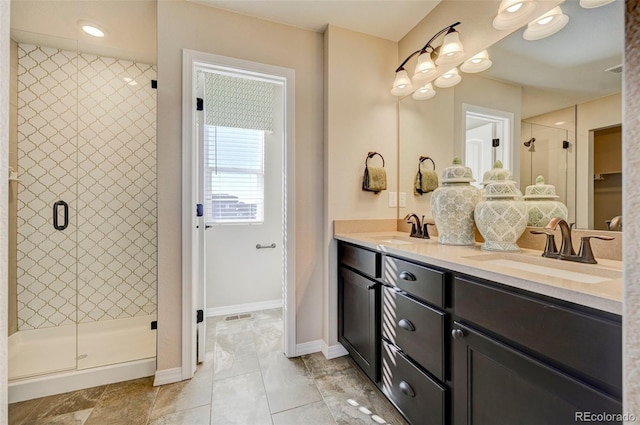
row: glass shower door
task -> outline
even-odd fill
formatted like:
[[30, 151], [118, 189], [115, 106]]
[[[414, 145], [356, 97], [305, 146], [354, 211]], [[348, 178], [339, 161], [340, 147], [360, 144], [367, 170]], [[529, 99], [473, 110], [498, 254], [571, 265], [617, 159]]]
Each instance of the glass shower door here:
[[12, 135], [10, 150], [15, 152], [19, 182], [11, 186], [10, 203], [15, 208], [16, 226], [9, 232], [15, 232], [15, 281], [10, 281], [10, 295], [9, 379], [20, 378], [76, 368], [76, 333], [77, 185], [77, 71], [77, 54], [73, 49], [74, 41], [59, 39], [52, 44], [69, 45], [70, 49], [37, 46], [33, 44], [12, 42], [12, 78], [16, 84], [16, 109], [11, 111], [11, 117], [17, 121], [17, 131]]

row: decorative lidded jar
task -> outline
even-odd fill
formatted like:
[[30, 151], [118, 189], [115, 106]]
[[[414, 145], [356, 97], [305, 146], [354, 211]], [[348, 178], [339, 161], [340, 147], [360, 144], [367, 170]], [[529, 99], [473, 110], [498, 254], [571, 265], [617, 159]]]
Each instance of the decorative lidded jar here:
[[474, 182], [471, 169], [462, 165], [459, 157], [453, 159], [453, 165], [445, 169], [442, 176], [442, 185], [435, 190], [431, 197], [431, 207], [438, 233], [438, 243], [448, 245], [475, 245], [473, 209], [480, 200], [480, 190], [469, 183]]
[[543, 227], [547, 225], [552, 218], [560, 218], [568, 221], [568, 209], [561, 201], [557, 201], [557, 197], [554, 185], [545, 184], [544, 176], [537, 176], [535, 185], [526, 186], [524, 198], [526, 202], [528, 212], [527, 225], [535, 227]]
[[[513, 181], [513, 175], [511, 171], [507, 169], [503, 168], [503, 164], [501, 160], [497, 160], [491, 170], [485, 172], [483, 176], [483, 181], [480, 183], [483, 185], [482, 194], [483, 198], [486, 193], [486, 185], [493, 181], [500, 180], [509, 181]], [[523, 196], [519, 189], [516, 188], [519, 196]]]
[[479, 231], [485, 240], [480, 249], [491, 251], [520, 251], [517, 242], [527, 226], [527, 207], [521, 193], [517, 188], [515, 181], [502, 179], [489, 181], [485, 188], [486, 192], [483, 200], [475, 206], [475, 221]]

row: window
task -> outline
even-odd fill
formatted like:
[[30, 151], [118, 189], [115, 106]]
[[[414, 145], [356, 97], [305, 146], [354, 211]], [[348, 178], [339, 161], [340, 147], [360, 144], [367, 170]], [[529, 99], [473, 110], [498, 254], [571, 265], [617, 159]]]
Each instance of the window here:
[[220, 224], [229, 223], [262, 223], [264, 219], [264, 131], [216, 126], [204, 125], [205, 173], [205, 218], [208, 223]]

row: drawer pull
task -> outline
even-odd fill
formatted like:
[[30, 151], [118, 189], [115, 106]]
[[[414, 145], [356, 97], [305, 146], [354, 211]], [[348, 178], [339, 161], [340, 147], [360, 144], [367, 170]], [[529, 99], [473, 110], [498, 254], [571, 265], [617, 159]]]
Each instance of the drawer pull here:
[[399, 385], [399, 388], [401, 392], [405, 395], [409, 397], [415, 397], [415, 392], [411, 386], [405, 381], [401, 381]]
[[415, 326], [409, 320], [405, 319], [401, 319], [398, 323], [399, 326], [403, 329], [411, 332], [415, 331]]
[[464, 332], [460, 329], [453, 329], [451, 333], [452, 337], [455, 339], [460, 339], [464, 337]]
[[402, 271], [399, 276], [402, 280], [409, 281], [416, 281], [416, 276], [411, 273], [407, 271]]

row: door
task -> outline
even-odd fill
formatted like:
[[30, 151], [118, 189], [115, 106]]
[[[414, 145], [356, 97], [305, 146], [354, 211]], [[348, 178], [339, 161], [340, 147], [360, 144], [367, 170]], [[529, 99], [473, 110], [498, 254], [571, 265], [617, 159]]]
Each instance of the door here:
[[362, 276], [344, 267], [340, 267], [338, 283], [338, 339], [349, 352], [356, 362], [374, 382], [378, 381], [378, 351], [379, 337], [375, 327], [378, 322], [377, 308], [380, 289], [380, 284]]
[[454, 371], [453, 375], [454, 401], [454, 424], [459, 425], [465, 424], [484, 425], [519, 424], [523, 425], [564, 424], [578, 422], [589, 412], [620, 414], [622, 408], [619, 402], [585, 384], [578, 380], [543, 363], [468, 326], [454, 321], [453, 340]]

